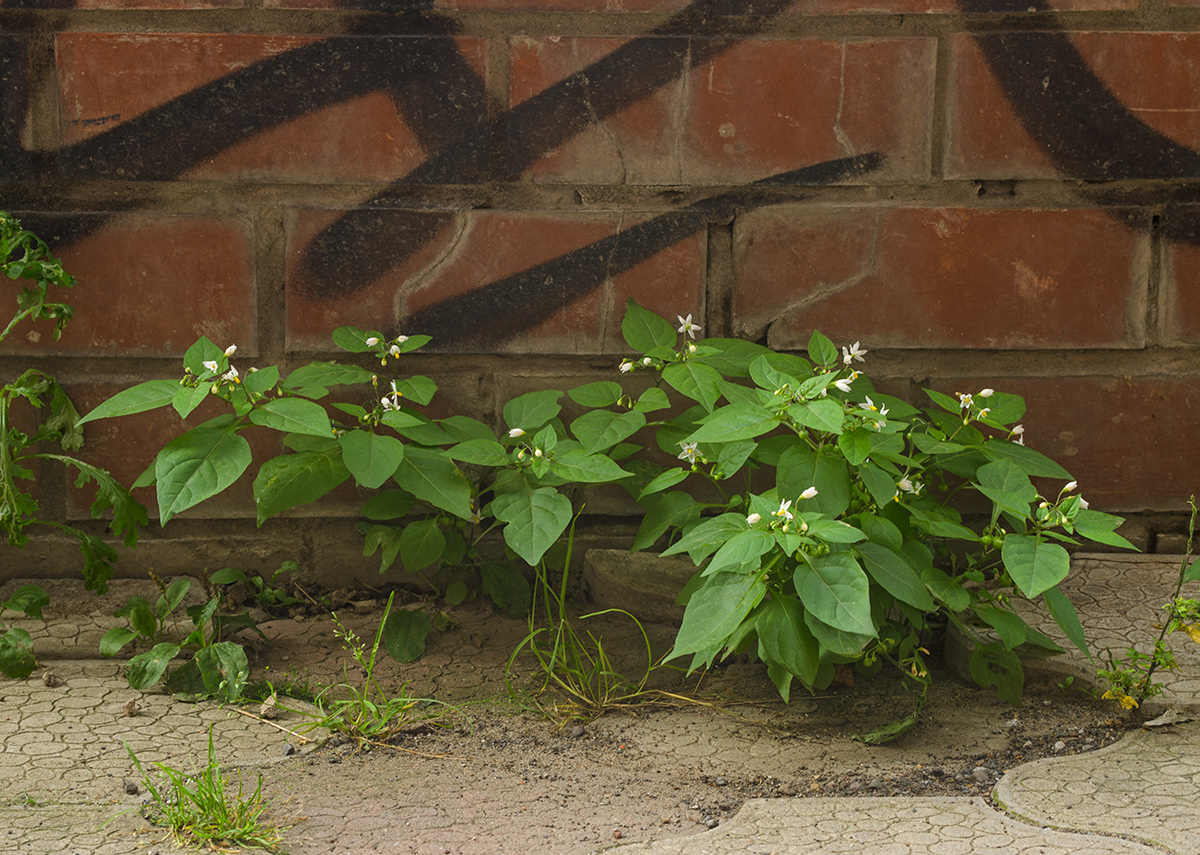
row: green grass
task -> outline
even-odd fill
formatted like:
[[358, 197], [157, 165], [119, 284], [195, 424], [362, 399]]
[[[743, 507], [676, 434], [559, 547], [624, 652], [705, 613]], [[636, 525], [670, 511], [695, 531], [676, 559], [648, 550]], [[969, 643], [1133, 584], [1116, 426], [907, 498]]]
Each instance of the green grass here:
[[220, 771], [214, 748], [212, 730], [210, 725], [207, 766], [191, 776], [164, 763], [153, 764], [167, 780], [160, 785], [146, 773], [132, 749], [126, 747], [154, 803], [145, 809], [145, 815], [152, 823], [168, 827], [176, 841], [182, 844], [211, 847], [248, 846], [277, 852], [282, 839], [282, 829], [267, 820], [266, 815], [271, 805], [263, 796], [261, 774], [252, 793], [245, 795], [240, 771], [238, 775], [235, 794], [231, 784]]

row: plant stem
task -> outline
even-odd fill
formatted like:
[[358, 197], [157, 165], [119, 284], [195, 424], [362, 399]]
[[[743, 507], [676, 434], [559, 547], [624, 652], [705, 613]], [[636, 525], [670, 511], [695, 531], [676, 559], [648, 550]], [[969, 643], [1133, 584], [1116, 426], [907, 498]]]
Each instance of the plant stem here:
[[[1195, 527], [1197, 516], [1197, 507], [1194, 493], [1189, 499], [1189, 506], [1191, 510], [1188, 529], [1188, 537], [1177, 580], [1176, 588], [1171, 599], [1172, 604], [1179, 599], [1184, 581], [1184, 577], [1193, 553], [1192, 543], [1195, 533]], [[1158, 652], [1161, 648], [1171, 625], [1171, 621], [1165, 621], [1162, 627], [1154, 648], [1155, 654], [1151, 656], [1151, 661], [1145, 675], [1138, 685], [1137, 701], [1143, 700], [1149, 688], [1152, 676], [1160, 663]]]

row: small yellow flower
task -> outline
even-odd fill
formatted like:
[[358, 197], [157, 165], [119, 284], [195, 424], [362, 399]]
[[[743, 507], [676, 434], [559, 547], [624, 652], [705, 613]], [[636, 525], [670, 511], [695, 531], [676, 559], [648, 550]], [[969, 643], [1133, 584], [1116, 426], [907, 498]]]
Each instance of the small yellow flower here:
[[1188, 624], [1180, 626], [1180, 629], [1184, 632], [1196, 643], [1200, 644], [1200, 626], [1193, 624]]

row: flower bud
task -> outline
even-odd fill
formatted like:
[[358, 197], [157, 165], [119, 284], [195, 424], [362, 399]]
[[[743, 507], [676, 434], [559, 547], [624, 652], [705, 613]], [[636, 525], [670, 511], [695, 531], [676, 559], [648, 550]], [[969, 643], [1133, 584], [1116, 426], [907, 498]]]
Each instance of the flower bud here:
[[525, 435], [525, 431], [518, 427], [509, 430], [508, 434], [510, 438], [516, 438]]
[[224, 355], [227, 357], [232, 357], [236, 353], [237, 349], [237, 344], [232, 344], [224, 350]]
[[991, 397], [994, 393], [994, 389], [990, 388], [985, 388], [979, 392], [977, 397], [984, 398]]
[[818, 489], [814, 486], [810, 486], [801, 494], [800, 499], [810, 499], [818, 495]]
[[1077, 481], [1073, 480], [1066, 484], [1064, 488], [1064, 492], [1070, 492], [1074, 490], [1078, 487]]
[[747, 518], [747, 523], [751, 525], [758, 523], [762, 519], [758, 513], [751, 513]]
[[534, 450], [534, 456], [537, 458], [543, 458], [543, 450], [539, 448]]
[[374, 336], [370, 336], [365, 340], [365, 344], [369, 346], [374, 346], [379, 343], [379, 338]]

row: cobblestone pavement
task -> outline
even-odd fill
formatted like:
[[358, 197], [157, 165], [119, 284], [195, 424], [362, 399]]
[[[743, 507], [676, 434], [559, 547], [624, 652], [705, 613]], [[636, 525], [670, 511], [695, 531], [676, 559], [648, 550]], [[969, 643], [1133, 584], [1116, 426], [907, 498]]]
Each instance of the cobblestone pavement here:
[[[287, 842], [293, 853], [420, 852], [482, 853], [515, 851], [504, 839], [507, 821], [488, 814], [487, 786], [529, 786], [531, 811], [542, 800], [537, 822], [578, 831], [568, 851], [578, 855], [614, 848], [623, 855], [704, 855], [731, 852], [781, 855], [869, 851], [874, 855], [953, 855], [957, 853], [1200, 853], [1200, 724], [1183, 723], [1134, 733], [1104, 750], [1029, 763], [1009, 771], [995, 787], [994, 802], [968, 797], [813, 798], [750, 799], [712, 831], [679, 830], [664, 816], [662, 838], [626, 844], [596, 835], [594, 818], [613, 823], [637, 810], [662, 811], [650, 794], [673, 788], [651, 759], [669, 752], [699, 769], [709, 745], [734, 746], [748, 768], [769, 769], [776, 758], [723, 721], [728, 737], [676, 739], [669, 734], [700, 725], [701, 712], [680, 711], [675, 726], [640, 722], [641, 732], [667, 734], [642, 746], [643, 766], [631, 766], [622, 791], [593, 805], [568, 804], [562, 784], [540, 783], [527, 767], [503, 780], [493, 767], [473, 766], [468, 752], [444, 764], [402, 771], [463, 793], [462, 803], [388, 803], [387, 781], [360, 782], [363, 767], [302, 758], [320, 734], [288, 732], [309, 719], [286, 711], [274, 723], [212, 704], [185, 704], [166, 695], [129, 690], [115, 662], [90, 659], [116, 605], [98, 600], [96, 614], [54, 617], [45, 623], [4, 618], [31, 631], [43, 668], [24, 681], [0, 681], [0, 851], [17, 855], [105, 855], [179, 852], [140, 817], [128, 751], [133, 750], [146, 768], [156, 761], [191, 770], [204, 755], [210, 731], [224, 770], [241, 769], [253, 782], [260, 772], [285, 795], [306, 776], [328, 777], [329, 786], [293, 797], [299, 820]], [[1148, 649], [1179, 564], [1167, 556], [1102, 556], [1078, 557], [1066, 589], [1096, 650]], [[488, 698], [502, 693], [508, 639], [493, 639], [495, 621], [465, 615], [461, 635], [472, 643], [445, 650], [433, 639], [426, 659], [433, 676], [421, 688], [434, 696]], [[346, 664], [328, 621], [276, 621], [265, 628], [275, 643], [257, 656], [257, 665], [297, 679], [336, 680]], [[1173, 643], [1180, 668], [1164, 676], [1164, 703], [1200, 715], [1200, 647], [1178, 635]], [[1053, 678], [1070, 675], [1085, 683], [1094, 667], [1072, 650], [1067, 656], [1031, 665]], [[345, 621], [366, 636], [380, 612], [377, 601], [346, 612]], [[400, 681], [404, 672], [388, 658], [380, 666], [380, 679]], [[624, 723], [611, 726], [612, 751], [621, 754]], [[1047, 633], [1058, 635], [1045, 618], [1030, 614]], [[559, 742], [539, 749], [565, 750]]]

